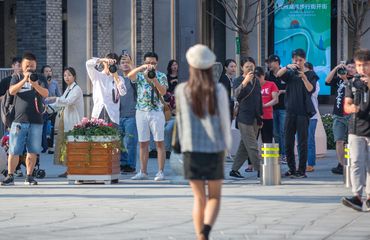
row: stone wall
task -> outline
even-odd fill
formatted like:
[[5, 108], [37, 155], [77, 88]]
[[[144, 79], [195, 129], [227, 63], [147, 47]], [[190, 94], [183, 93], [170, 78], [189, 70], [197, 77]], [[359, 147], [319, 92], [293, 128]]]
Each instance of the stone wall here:
[[59, 81], [61, 90], [63, 75], [63, 42], [62, 19], [62, 0], [47, 0], [46, 3], [46, 60], [47, 64], [51, 66], [53, 70], [53, 74], [55, 78]]
[[136, 10], [137, 20], [136, 24], [137, 46], [136, 61], [139, 66], [143, 63], [143, 57], [146, 52], [153, 51], [153, 26], [154, 22], [153, 17], [153, 4], [152, 0], [136, 0]]
[[16, 17], [16, 0], [9, 0], [3, 2], [4, 6], [4, 19], [3, 17], [4, 23], [4, 65], [5, 67], [9, 67], [11, 65], [11, 61], [13, 57], [17, 56], [17, 44], [16, 25], [15, 21]]
[[96, 27], [97, 35], [97, 56], [99, 57], [103, 57], [108, 53], [112, 52], [113, 50], [113, 19], [112, 15], [113, 11], [113, 5], [112, 0], [97, 0], [97, 18], [96, 16], [97, 24], [97, 29]]
[[17, 53], [20, 57], [24, 52], [28, 51], [32, 52], [36, 56], [38, 64], [38, 70], [47, 63], [46, 53], [47, 49], [46, 44], [46, 0], [17, 0], [16, 4], [16, 17], [17, 21], [16, 25], [17, 39]]

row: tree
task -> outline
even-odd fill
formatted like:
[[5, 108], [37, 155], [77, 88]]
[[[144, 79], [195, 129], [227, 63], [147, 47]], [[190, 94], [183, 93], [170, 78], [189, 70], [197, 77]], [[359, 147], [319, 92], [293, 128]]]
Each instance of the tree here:
[[240, 54], [245, 56], [248, 55], [249, 50], [248, 41], [248, 35], [254, 31], [255, 27], [267, 18], [276, 11], [287, 5], [292, 4], [297, 1], [293, 0], [287, 0], [282, 4], [275, 8], [274, 4], [276, 4], [274, 0], [267, 1], [263, 0], [216, 0], [225, 10], [226, 14], [230, 20], [231, 24], [230, 25], [223, 21], [212, 13], [207, 10], [207, 14], [211, 15], [215, 20], [220, 22], [227, 28], [233, 31], [238, 33], [240, 38]]
[[361, 48], [360, 47], [361, 38], [370, 30], [370, 25], [367, 21], [365, 26], [365, 21], [366, 15], [369, 10], [370, 1], [368, 0], [348, 0], [348, 11], [343, 8], [342, 9], [342, 16], [344, 20], [347, 24], [348, 28], [354, 35], [354, 39], [352, 47], [353, 54], [357, 49]]

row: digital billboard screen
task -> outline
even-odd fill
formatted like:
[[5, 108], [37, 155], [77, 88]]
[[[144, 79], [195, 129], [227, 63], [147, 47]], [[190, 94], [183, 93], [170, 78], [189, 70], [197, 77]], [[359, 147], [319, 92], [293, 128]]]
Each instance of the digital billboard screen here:
[[307, 54], [307, 61], [312, 63], [315, 71], [320, 78], [320, 95], [330, 95], [330, 87], [325, 85], [325, 79], [331, 68], [331, 0], [297, 0], [290, 4], [286, 1], [282, 0], [275, 1], [274, 26], [274, 53], [281, 57], [281, 65], [285, 66], [291, 62], [291, 55], [292, 51], [298, 48], [304, 49]]

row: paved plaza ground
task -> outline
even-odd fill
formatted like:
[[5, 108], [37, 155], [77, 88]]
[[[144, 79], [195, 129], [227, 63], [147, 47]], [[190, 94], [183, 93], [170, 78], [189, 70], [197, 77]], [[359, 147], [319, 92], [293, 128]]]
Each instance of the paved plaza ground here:
[[[23, 178], [17, 178], [15, 187], [0, 187], [0, 239], [133, 239], [195, 239], [191, 217], [192, 201], [192, 193], [186, 181], [171, 172], [168, 162], [165, 170], [168, 180], [159, 183], [152, 180], [142, 181], [129, 181], [130, 175], [122, 175], [119, 184], [107, 185], [88, 184], [80, 185], [68, 185], [67, 180], [55, 177], [64, 171], [64, 168], [52, 165], [51, 155], [43, 154], [41, 164], [47, 171], [47, 178], [39, 180], [39, 186], [23, 186]], [[330, 168], [336, 165], [335, 152], [329, 150], [325, 158], [318, 160], [315, 172], [308, 174], [308, 179], [283, 179], [281, 186], [261, 186], [256, 178], [256, 173], [244, 173], [246, 180], [238, 181], [226, 178], [224, 186], [221, 210], [210, 239], [259, 239], [263, 240], [274, 239], [370, 239], [370, 213], [354, 211], [341, 205], [340, 200], [342, 196], [351, 195], [350, 189], [343, 187], [342, 176], [331, 175]], [[156, 159], [150, 159], [149, 174], [154, 177], [156, 169]], [[230, 169], [231, 163], [226, 163], [226, 173]]]

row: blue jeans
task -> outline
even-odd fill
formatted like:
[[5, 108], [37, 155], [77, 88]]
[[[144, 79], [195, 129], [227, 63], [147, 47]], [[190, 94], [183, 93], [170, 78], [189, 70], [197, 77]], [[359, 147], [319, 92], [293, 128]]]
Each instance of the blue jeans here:
[[[172, 145], [171, 147], [172, 138], [172, 134], [175, 121], [175, 117], [171, 117], [171, 119], [170, 120], [166, 122], [165, 127], [164, 139], [165, 145], [165, 150], [167, 151], [171, 151]], [[152, 134], [151, 133], [150, 142], [150, 150], [156, 150], [156, 146], [154, 141], [153, 138]]]
[[18, 156], [23, 154], [25, 147], [28, 153], [40, 154], [41, 148], [42, 126], [42, 124], [25, 123], [21, 123], [13, 122], [9, 134], [9, 153]]
[[125, 149], [125, 150], [121, 152], [120, 162], [121, 166], [123, 166], [127, 165], [133, 168], [136, 168], [137, 145], [138, 141], [138, 137], [135, 117], [130, 117], [132, 118], [120, 118], [120, 129], [123, 134], [122, 138]]
[[279, 143], [279, 152], [282, 157], [284, 157], [286, 156], [285, 149], [285, 126], [286, 110], [282, 109], [278, 109], [280, 110], [274, 110], [273, 113], [273, 130], [274, 138], [276, 143]]
[[309, 123], [308, 136], [308, 165], [311, 166], [315, 166], [316, 158], [316, 152], [315, 137], [315, 133], [318, 119], [310, 119]]

